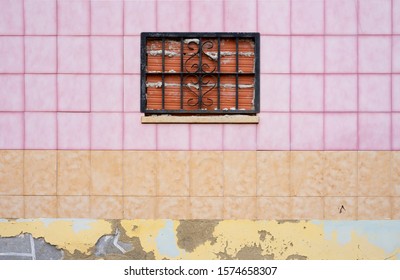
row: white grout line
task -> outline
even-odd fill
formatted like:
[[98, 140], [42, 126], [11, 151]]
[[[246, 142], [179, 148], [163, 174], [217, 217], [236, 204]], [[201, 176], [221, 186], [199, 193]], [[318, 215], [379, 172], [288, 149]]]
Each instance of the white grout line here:
[[118, 244], [118, 240], [119, 240], [120, 233], [119, 229], [116, 229], [116, 236], [113, 241], [113, 245], [117, 248], [118, 248], [124, 255], [127, 251]]
[[19, 256], [28, 257], [32, 257], [32, 254], [28, 253], [15, 253], [9, 252], [11, 253], [0, 253], [0, 256]]
[[29, 235], [30, 237], [31, 253], [32, 260], [36, 260], [36, 254], [35, 250], [34, 241], [32, 236], [31, 234]]

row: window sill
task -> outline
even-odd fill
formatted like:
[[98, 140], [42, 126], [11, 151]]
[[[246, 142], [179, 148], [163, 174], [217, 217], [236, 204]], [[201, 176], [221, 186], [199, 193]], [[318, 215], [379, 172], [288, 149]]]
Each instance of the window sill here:
[[239, 115], [234, 115], [212, 116], [184, 116], [162, 115], [155, 115], [151, 116], [142, 116], [141, 121], [144, 124], [160, 124], [164, 123], [169, 124], [189, 123], [196, 124], [208, 124], [213, 123], [220, 124], [224, 123], [231, 124], [255, 124], [259, 123], [259, 116]]

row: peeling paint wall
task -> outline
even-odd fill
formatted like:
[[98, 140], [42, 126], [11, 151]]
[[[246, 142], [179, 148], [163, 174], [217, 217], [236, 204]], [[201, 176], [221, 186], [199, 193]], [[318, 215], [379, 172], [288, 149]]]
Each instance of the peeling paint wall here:
[[[239, 220], [112, 220], [72, 220], [50, 219], [24, 220], [1, 220], [0, 225], [0, 259], [28, 259], [32, 258], [53, 259], [210, 259], [314, 259], [400, 259], [400, 221], [261, 221]], [[30, 239], [36, 242], [26, 242]]]

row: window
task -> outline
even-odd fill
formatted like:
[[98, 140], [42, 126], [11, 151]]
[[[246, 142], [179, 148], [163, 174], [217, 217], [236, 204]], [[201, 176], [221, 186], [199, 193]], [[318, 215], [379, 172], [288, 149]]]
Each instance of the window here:
[[254, 115], [259, 112], [259, 33], [141, 33], [141, 111], [147, 115], [169, 114], [174, 115], [212, 115], [243, 114]]

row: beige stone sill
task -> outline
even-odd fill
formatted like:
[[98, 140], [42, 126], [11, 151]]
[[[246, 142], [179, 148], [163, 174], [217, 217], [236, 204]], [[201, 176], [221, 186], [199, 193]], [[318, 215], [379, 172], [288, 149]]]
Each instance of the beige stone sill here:
[[176, 123], [189, 123], [202, 124], [202, 123], [206, 124], [213, 123], [248, 124], [254, 124], [259, 123], [259, 116], [240, 115], [206, 116], [184, 116], [162, 115], [155, 115], [153, 116], [142, 116], [141, 121], [144, 124], [156, 124], [169, 123], [167, 124]]

